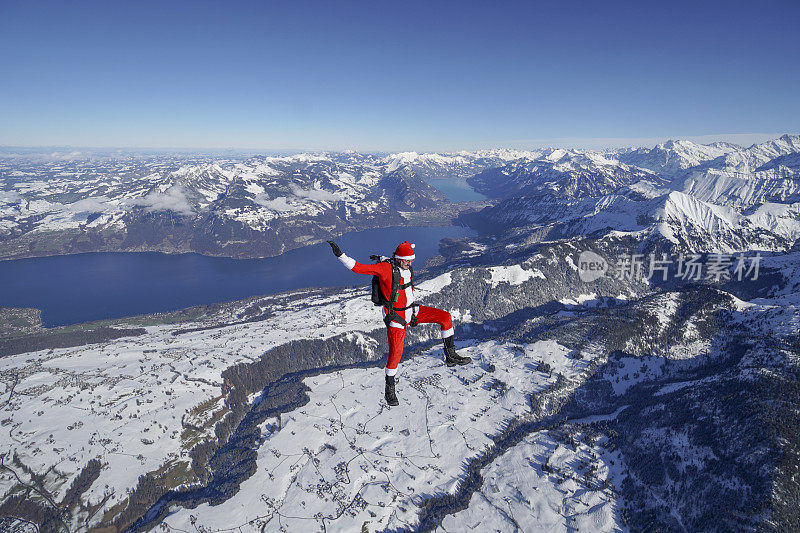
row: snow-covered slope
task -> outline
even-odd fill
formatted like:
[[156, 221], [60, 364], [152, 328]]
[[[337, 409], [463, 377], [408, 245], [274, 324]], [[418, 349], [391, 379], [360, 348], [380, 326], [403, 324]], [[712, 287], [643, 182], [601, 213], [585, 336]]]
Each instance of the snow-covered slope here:
[[[245, 527], [261, 524], [277, 529], [280, 525], [290, 530], [315, 530], [324, 525], [326, 531], [382, 530], [414, 527], [424, 498], [458, 485], [464, 462], [474, 458], [492, 445], [491, 437], [513, 418], [524, 415], [530, 408], [526, 398], [532, 393], [543, 392], [557, 378], [535, 370], [538, 361], [544, 361], [569, 380], [578, 378], [590, 361], [569, 359], [569, 350], [551, 341], [519, 346], [487, 342], [461, 348], [462, 353], [472, 357], [476, 364], [453, 371], [443, 366], [439, 347], [423, 353], [405, 366], [399, 381], [400, 407], [390, 410], [382, 400], [383, 382], [373, 369], [340, 371], [304, 380], [310, 390], [308, 406], [266, 421], [255, 461], [258, 473], [242, 484], [240, 496], [214, 506], [205, 503], [196, 508], [181, 510], [164, 519], [168, 526], [180, 529], [191, 528], [193, 521], [213, 529]], [[302, 449], [298, 449], [297, 438], [302, 437]], [[484, 370], [491, 364], [495, 371]]]
[[[71, 486], [91, 460], [101, 460], [102, 469], [99, 480], [83, 488], [84, 506], [74, 509], [70, 529], [79, 529], [103, 519], [104, 514], [126, 499], [144, 473], [157, 471], [171, 473], [171, 487], [196, 481], [199, 473], [191, 468], [196, 456], [191, 452], [198, 443], [215, 436], [215, 428], [231, 410], [224, 371], [232, 366], [254, 362], [267, 350], [290, 339], [324, 339], [344, 335], [352, 344], [374, 349], [375, 341], [363, 335], [381, 324], [371, 320], [371, 303], [348, 292], [338, 298], [320, 297], [298, 302], [268, 299], [260, 305], [276, 306], [275, 320], [212, 330], [183, 332], [176, 326], [149, 327], [144, 335], [101, 344], [7, 356], [0, 360], [0, 368], [9, 392], [3, 404], [5, 433], [3, 448], [14, 456], [3, 455], [7, 468], [0, 473], [0, 485], [5, 499], [16, 482], [16, 476], [26, 476], [25, 472], [45, 473], [37, 482], [53, 502], [67, 499]], [[100, 506], [92, 513], [87, 506], [89, 502]], [[325, 308], [308, 309], [315, 301]]]
[[682, 191], [701, 200], [717, 204], [746, 207], [766, 202], [793, 203], [800, 201], [800, 173], [793, 162], [800, 150], [800, 135], [784, 135], [778, 139], [753, 146], [745, 150], [734, 151], [707, 163], [687, 170], [682, 183]]
[[[247, 424], [246, 411], [273, 404], [273, 388], [257, 399], [262, 388], [285, 373], [381, 358], [382, 323], [363, 290], [340, 293], [302, 294], [265, 298], [230, 306], [205, 323], [149, 326], [138, 335], [98, 344], [9, 355], [0, 360], [0, 369], [8, 396], [2, 407], [8, 448], [15, 453], [2, 456], [7, 469], [0, 472], [0, 487], [7, 503], [17, 482], [32, 484], [46, 497], [32, 508], [40, 514], [53, 507], [47, 502], [79, 501], [64, 519], [72, 529], [83, 524], [129, 524], [141, 518], [147, 509], [129, 500], [146, 501], [154, 495], [147, 479], [158, 479], [157, 494], [215, 482], [206, 472], [210, 442], [232, 437], [233, 424]], [[302, 516], [298, 497], [317, 509], [302, 519], [314, 523], [316, 512], [339, 517], [342, 530], [378, 516], [382, 524], [413, 524], [419, 514], [413, 510], [419, 494], [433, 494], [458, 482], [462, 461], [491, 448], [491, 435], [502, 430], [510, 419], [531, 414], [530, 395], [559, 383], [558, 394], [579, 384], [597, 352], [587, 349], [582, 358], [552, 339], [528, 343], [505, 343], [481, 338], [497, 327], [472, 329], [479, 336], [461, 335], [459, 347], [476, 358], [474, 365], [453, 371], [443, 365], [438, 345], [403, 364], [399, 388], [405, 409], [387, 411], [381, 402], [381, 368], [353, 369], [304, 380], [311, 387], [310, 412], [301, 404], [259, 424], [259, 458], [275, 479], [245, 475], [239, 497], [262, 501], [266, 484], [280, 515]], [[484, 267], [448, 272], [418, 284], [427, 304], [448, 306], [465, 327], [470, 320], [493, 321], [522, 302], [549, 298], [537, 288], [548, 283], [556, 298], [565, 298], [567, 287], [552, 285], [562, 268], [543, 256], [530, 264]], [[202, 520], [209, 525], [241, 518], [243, 524], [269, 510], [253, 503], [243, 515], [239, 499], [232, 499], [235, 514], [220, 514], [216, 504]], [[398, 498], [393, 488], [366, 508], [355, 495], [368, 490], [383, 494], [385, 473], [391, 473], [388, 486], [401, 487], [407, 511], [399, 514], [385, 504]], [[428, 455], [394, 453], [416, 439]], [[412, 331], [411, 340], [436, 338], [434, 330]], [[307, 452], [296, 453], [297, 435], [302, 435]], [[193, 511], [173, 517], [181, 523], [198, 514]], [[427, 409], [428, 429], [412, 424], [422, 420]], [[472, 304], [490, 298], [492, 305]], [[341, 504], [352, 505], [343, 515]], [[255, 315], [264, 319], [241, 321]], [[542, 373], [540, 363], [551, 369]], [[460, 455], [450, 453], [459, 445]]]
[[790, 204], [780, 204], [764, 203], [748, 214], [742, 213], [732, 207], [725, 207], [701, 201], [695, 197], [678, 192], [671, 192], [667, 198], [657, 227], [659, 232], [672, 242], [681, 244], [690, 251], [703, 251], [725, 253], [747, 250], [789, 250], [800, 238], [800, 203]]

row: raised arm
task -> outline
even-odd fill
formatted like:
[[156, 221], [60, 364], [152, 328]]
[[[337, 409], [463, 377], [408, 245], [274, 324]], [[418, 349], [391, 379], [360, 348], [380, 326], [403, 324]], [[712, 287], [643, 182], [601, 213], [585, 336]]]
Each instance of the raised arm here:
[[381, 275], [386, 275], [387, 271], [391, 277], [391, 266], [387, 263], [365, 264], [359, 263], [342, 252], [338, 245], [332, 241], [327, 241], [330, 245], [335, 256], [349, 269], [358, 274]]

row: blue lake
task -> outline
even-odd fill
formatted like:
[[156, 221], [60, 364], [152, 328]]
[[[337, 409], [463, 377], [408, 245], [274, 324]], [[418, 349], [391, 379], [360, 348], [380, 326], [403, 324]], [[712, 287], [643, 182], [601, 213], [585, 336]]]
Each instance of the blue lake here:
[[441, 192], [452, 202], [457, 202], [487, 200], [487, 197], [477, 192], [467, 183], [465, 179], [453, 178], [438, 178], [427, 180], [427, 183]]
[[[95, 253], [5, 261], [0, 261], [0, 306], [43, 309], [42, 317], [45, 327], [51, 327], [103, 319], [171, 311], [195, 305], [224, 302], [300, 288], [369, 285], [370, 278], [351, 273], [334, 257], [328, 244], [323, 243], [289, 251], [274, 258], [244, 260], [209, 257], [196, 254], [169, 255], [157, 253]], [[438, 241], [447, 237], [455, 238], [476, 235], [472, 229], [455, 226], [439, 227], [395, 227], [354, 232], [335, 239], [345, 253], [361, 262], [370, 262], [369, 254], [391, 255], [397, 244], [405, 240], [415, 243], [416, 265], [420, 267], [438, 252]]]

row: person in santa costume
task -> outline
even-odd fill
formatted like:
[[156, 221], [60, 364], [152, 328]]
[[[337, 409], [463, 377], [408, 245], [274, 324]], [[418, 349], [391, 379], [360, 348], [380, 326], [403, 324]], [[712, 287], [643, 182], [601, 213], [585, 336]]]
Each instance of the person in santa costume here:
[[392, 258], [372, 264], [362, 264], [349, 257], [332, 241], [328, 241], [336, 257], [349, 269], [356, 273], [377, 276], [380, 292], [379, 299], [388, 334], [389, 354], [385, 370], [386, 378], [385, 398], [391, 407], [399, 404], [395, 389], [395, 378], [402, 355], [406, 327], [424, 323], [434, 323], [440, 325], [444, 348], [446, 366], [464, 365], [471, 362], [471, 358], [459, 356], [455, 351], [453, 322], [450, 313], [444, 310], [415, 303], [413, 287], [413, 271], [411, 265], [415, 257], [413, 244], [406, 241], [397, 246]]

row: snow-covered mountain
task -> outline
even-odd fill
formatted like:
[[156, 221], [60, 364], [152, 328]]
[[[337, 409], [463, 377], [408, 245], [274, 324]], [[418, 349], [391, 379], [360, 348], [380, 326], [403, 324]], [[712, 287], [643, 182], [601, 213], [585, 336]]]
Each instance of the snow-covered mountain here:
[[479, 191], [488, 196], [503, 198], [547, 194], [562, 198], [573, 199], [598, 196], [611, 193], [626, 185], [646, 179], [662, 181], [655, 173], [625, 164], [607, 154], [574, 150], [555, 149], [546, 151], [540, 156], [532, 160], [528, 159], [519, 160], [500, 167], [485, 171], [468, 180]]
[[[497, 195], [507, 199], [478, 213], [462, 215], [461, 220], [480, 229], [494, 231], [525, 226], [546, 238], [575, 236], [608, 232], [632, 232], [663, 237], [686, 250], [728, 253], [743, 250], [789, 250], [800, 237], [800, 171], [796, 167], [796, 158], [800, 150], [800, 136], [788, 136], [735, 152], [731, 146], [706, 150], [694, 149], [687, 157], [688, 147], [697, 148], [691, 142], [665, 143], [652, 150], [661, 156], [669, 146], [673, 157], [681, 162], [675, 169], [662, 172], [653, 164], [653, 173], [621, 163], [608, 165], [596, 154], [590, 154], [593, 164], [575, 165], [573, 159], [587, 160], [587, 156], [579, 152], [554, 151], [548, 157], [564, 163], [554, 178], [558, 166], [538, 162], [513, 163], [493, 174], [486, 172], [471, 179], [485, 192], [495, 183]], [[722, 149], [729, 152], [694, 166], [687, 165], [701, 160], [700, 153], [710, 157]]]
[[[797, 237], [790, 219], [800, 198], [800, 136], [787, 136], [747, 148], [726, 144], [700, 145], [686, 141], [670, 141], [650, 149], [595, 151], [552, 149], [531, 152], [499, 150], [445, 154], [398, 153], [385, 156], [349, 152], [230, 158], [165, 158], [82, 160], [42, 160], [20, 157], [0, 159], [0, 257], [20, 257], [92, 251], [133, 251], [196, 252], [237, 257], [263, 257], [358, 229], [413, 223], [415, 212], [446, 220], [453, 215], [443, 195], [427, 182], [437, 178], [465, 179], [486, 196], [510, 202], [465, 219], [483, 228], [527, 221], [574, 226], [578, 233], [605, 227], [609, 223], [640, 229], [642, 217], [675, 227], [671, 234], [684, 233], [677, 226], [695, 228], [697, 220], [677, 214], [670, 192], [679, 191], [707, 205], [736, 209], [738, 218], [749, 221], [738, 241], [749, 241], [752, 234], [762, 233], [782, 247]], [[574, 222], [603, 210], [619, 195], [635, 201], [637, 196], [647, 204], [633, 207], [634, 220]], [[651, 205], [652, 197], [663, 196], [662, 206]]]
[[475, 152], [462, 152], [451, 154], [404, 152], [389, 155], [384, 160], [387, 172], [392, 172], [402, 167], [407, 167], [420, 177], [424, 179], [457, 178], [469, 178], [486, 169], [500, 167], [511, 161], [522, 159], [536, 159], [541, 152], [537, 151], [503, 150], [483, 150]]
[[620, 151], [618, 157], [620, 161], [633, 166], [650, 170], [665, 177], [676, 177], [680, 175], [687, 169], [715, 159], [729, 153], [743, 149], [736, 145], [725, 143], [716, 143], [708, 145], [703, 145], [683, 140], [671, 140], [664, 143], [658, 144], [653, 149], [643, 148]]
[[[24, 326], [2, 329], [0, 340], [0, 525], [4, 530], [363, 531], [638, 531], [797, 530], [800, 390], [800, 213], [791, 185], [798, 172], [799, 137], [787, 136], [748, 148], [666, 143], [649, 152], [556, 150], [512, 156], [485, 169], [463, 154], [375, 156], [350, 153], [192, 161], [132, 161], [112, 179], [89, 163], [52, 163], [47, 177], [31, 178], [41, 163], [3, 162], [4, 223], [18, 238], [42, 224], [56, 224], [54, 204], [109, 216], [93, 202], [116, 206], [116, 223], [126, 224], [132, 211], [174, 226], [211, 213], [269, 227], [306, 217], [308, 233], [333, 210], [346, 226], [366, 216], [361, 206], [393, 215], [443, 202], [416, 182], [446, 168], [486, 189], [496, 179], [498, 204], [461, 218], [485, 232], [477, 237], [442, 241], [438, 258], [416, 272], [421, 303], [448, 309], [454, 317], [458, 352], [474, 359], [470, 366], [446, 368], [435, 327], [410, 328], [397, 385], [401, 406], [390, 409], [382, 399], [382, 366], [387, 349], [383, 323], [364, 289], [298, 291], [161, 315], [42, 330], [35, 312], [0, 311], [0, 320]], [[611, 271], [621, 257], [691, 253], [704, 262], [699, 278], [660, 280], [644, 271]], [[726, 254], [748, 250], [749, 277], [737, 278], [732, 267], [713, 276], [710, 264]], [[608, 270], [586, 279], [586, 265], [607, 264]], [[737, 186], [727, 178], [732, 170], [746, 174]], [[332, 255], [320, 268], [343, 268]]]
[[407, 224], [401, 213], [433, 208], [445, 201], [442, 194], [411, 172], [402, 169], [387, 173], [385, 164], [374, 156], [353, 154], [302, 154], [283, 157], [257, 157], [239, 161], [190, 162], [160, 169], [157, 161], [145, 161], [131, 172], [127, 164], [108, 163], [90, 174], [81, 171], [92, 162], [76, 162], [66, 168], [62, 162], [7, 172], [0, 187], [0, 255], [7, 257], [46, 255], [87, 251], [134, 251], [197, 252], [238, 257], [262, 257], [355, 229]]
[[657, 227], [658, 231], [671, 242], [678, 244], [691, 251], [707, 251], [729, 253], [745, 250], [790, 250], [800, 238], [800, 203], [787, 204], [765, 203], [745, 212], [732, 207], [704, 202], [693, 196], [675, 191], [669, 194], [659, 215], [660, 222]]
[[683, 191], [705, 201], [724, 205], [747, 207], [767, 202], [782, 203], [797, 203], [800, 199], [800, 170], [797, 165], [796, 159], [800, 149], [800, 136], [785, 135], [778, 139], [753, 146], [745, 150], [736, 151], [697, 167], [689, 169], [683, 181]]

